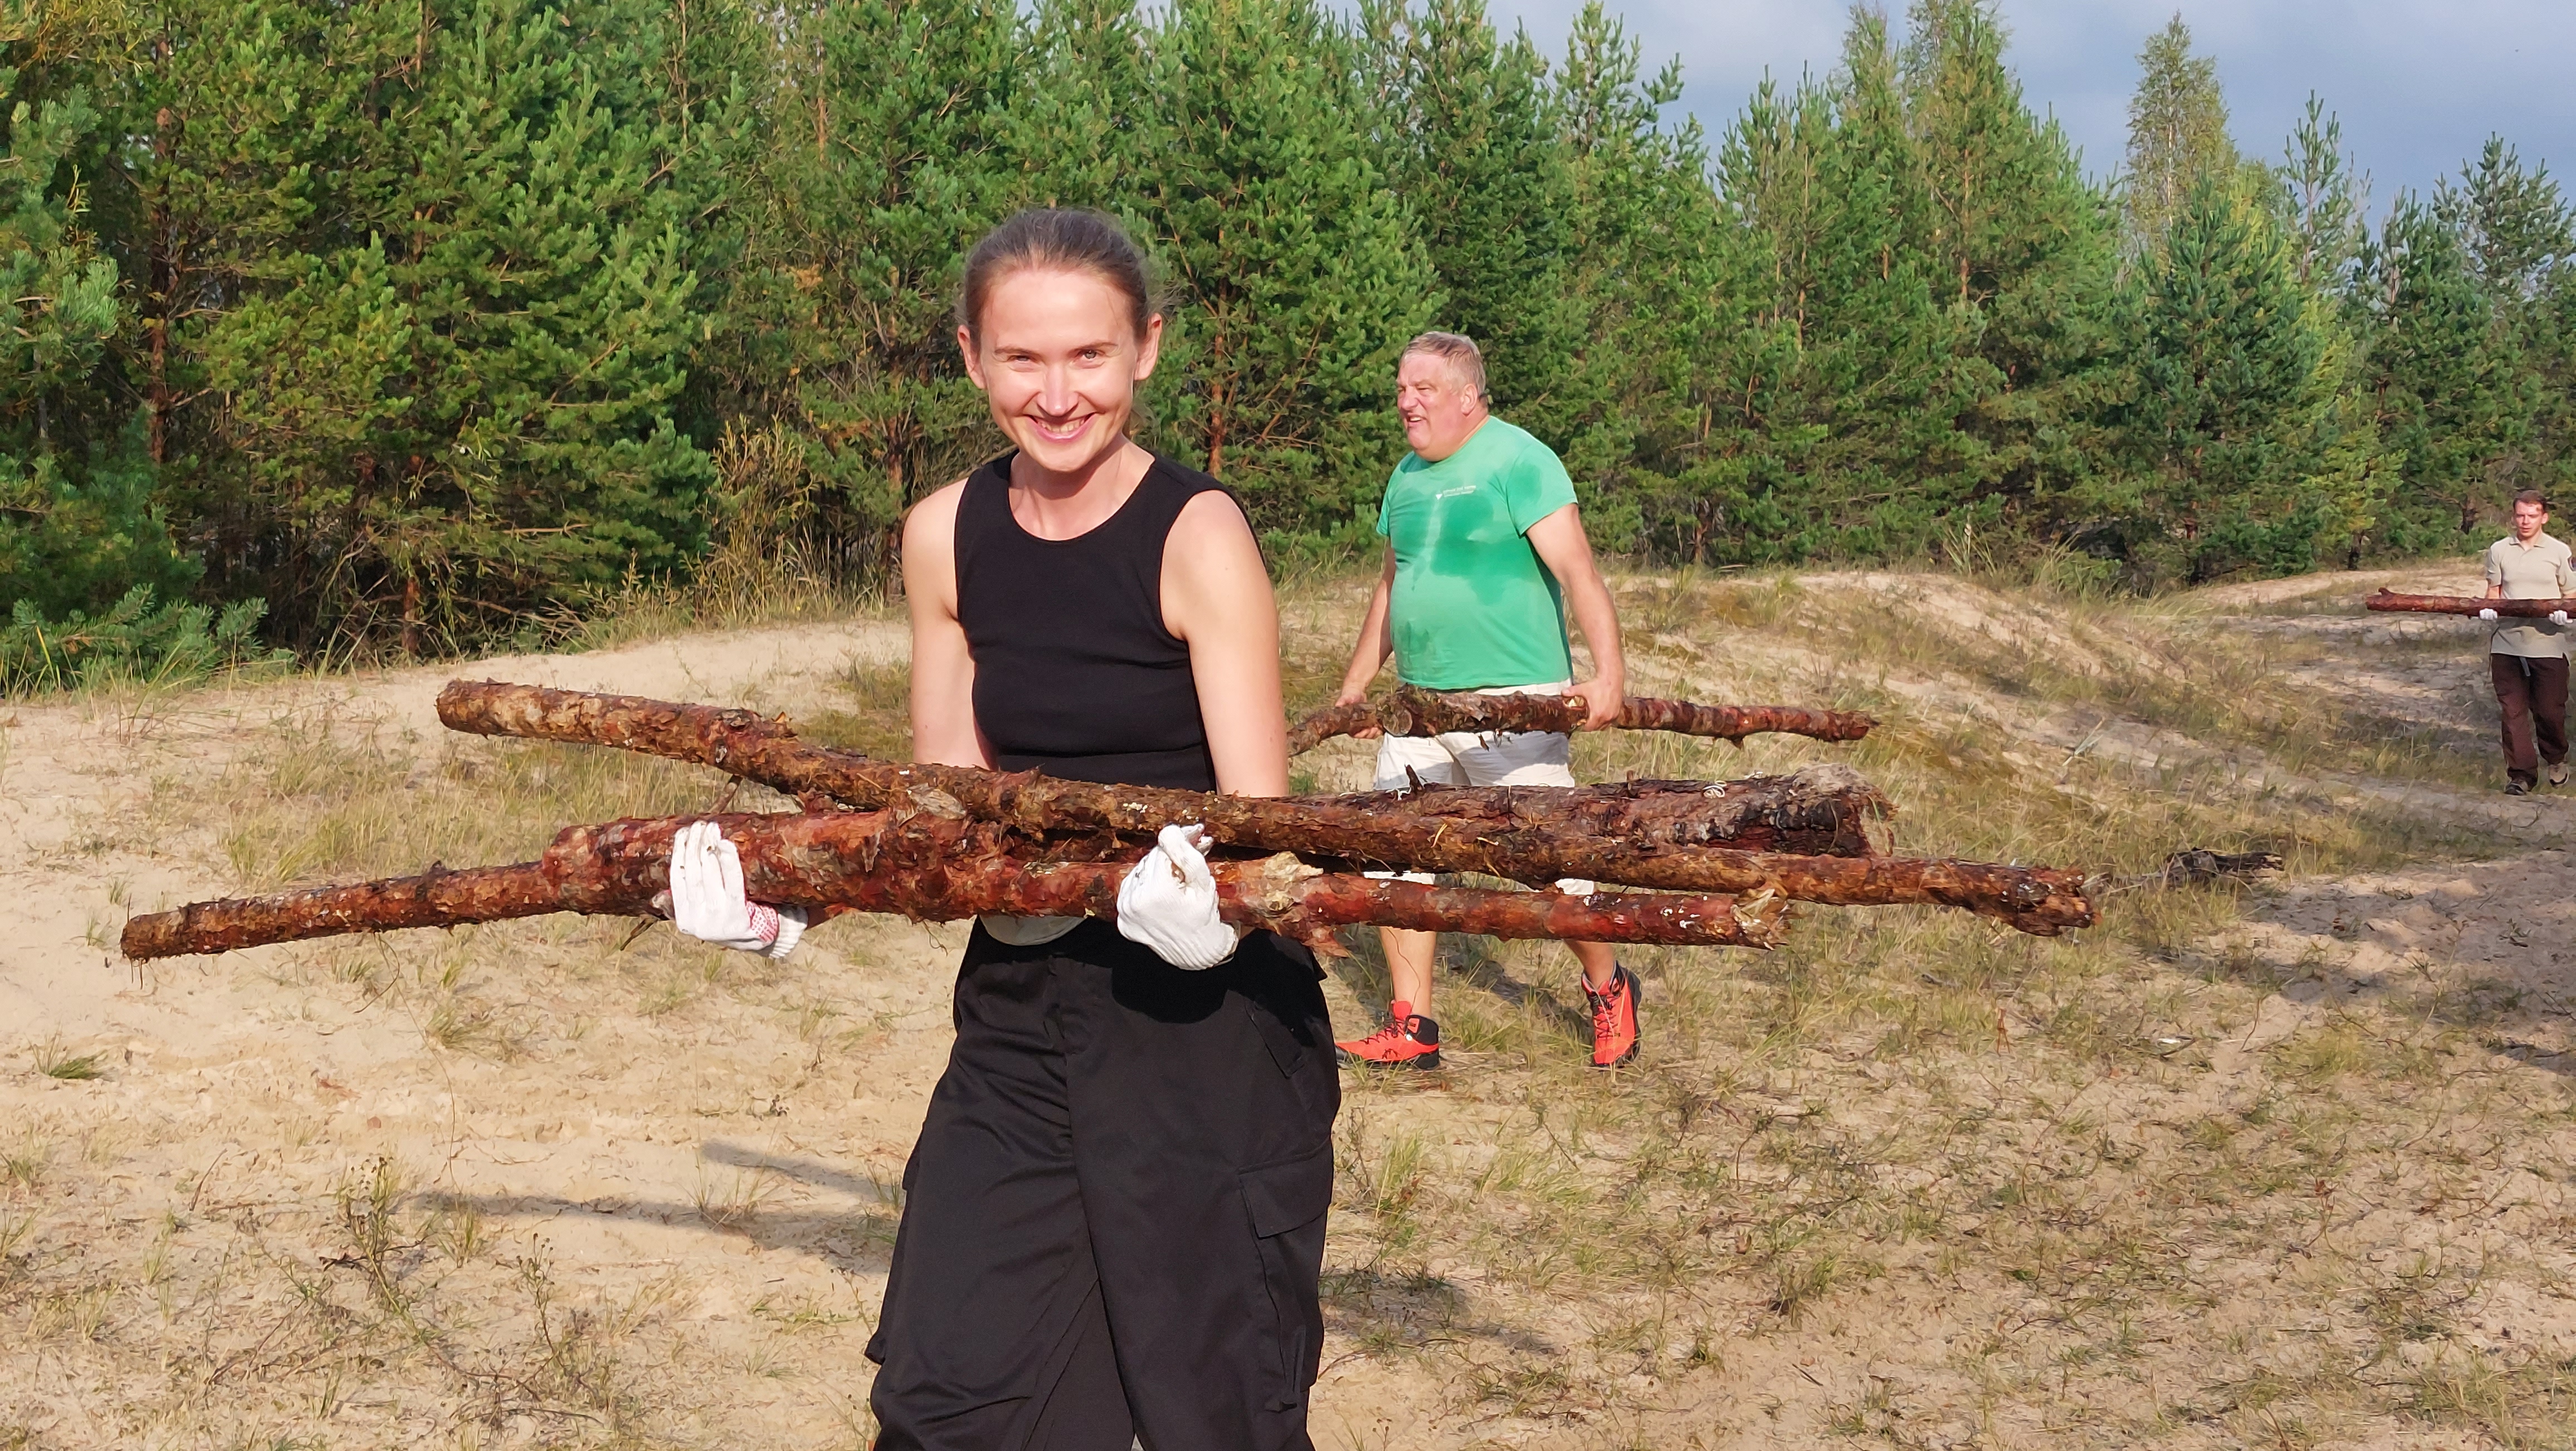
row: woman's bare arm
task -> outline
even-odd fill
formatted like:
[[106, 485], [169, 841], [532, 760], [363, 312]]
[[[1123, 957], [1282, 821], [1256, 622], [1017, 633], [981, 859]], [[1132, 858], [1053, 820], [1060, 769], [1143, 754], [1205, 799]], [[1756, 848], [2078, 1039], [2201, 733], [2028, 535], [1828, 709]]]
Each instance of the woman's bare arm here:
[[975, 723], [973, 707], [974, 664], [958, 614], [954, 542], [956, 514], [963, 489], [962, 480], [925, 498], [910, 512], [904, 527], [902, 569], [911, 628], [910, 712], [915, 762], [989, 768], [991, 754]]
[[1288, 786], [1285, 718], [1280, 679], [1278, 616], [1269, 578], [1247, 520], [1229, 495], [1213, 490], [1197, 494], [1184, 508], [1167, 538], [1160, 591], [1166, 628], [1187, 644], [1219, 790], [1243, 796], [1283, 796]]

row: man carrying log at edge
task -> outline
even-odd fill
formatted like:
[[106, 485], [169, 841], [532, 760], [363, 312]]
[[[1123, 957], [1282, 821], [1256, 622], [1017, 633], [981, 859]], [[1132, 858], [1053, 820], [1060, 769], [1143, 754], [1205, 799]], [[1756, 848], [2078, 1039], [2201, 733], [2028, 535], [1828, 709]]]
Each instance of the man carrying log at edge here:
[[[1587, 706], [1583, 729], [1600, 729], [1617, 718], [1626, 693], [1616, 608], [1595, 564], [1568, 471], [1544, 442], [1489, 413], [1482, 353], [1465, 335], [1434, 331], [1413, 338], [1398, 360], [1397, 406], [1411, 449], [1389, 478], [1377, 528], [1389, 545], [1337, 703], [1358, 703], [1391, 653], [1403, 682], [1429, 690], [1576, 695]], [[1367, 728], [1357, 738], [1380, 737], [1374, 789], [1397, 790], [1412, 784], [1574, 786], [1567, 734], [1452, 732], [1428, 738], [1395, 737]], [[1391, 982], [1390, 1021], [1374, 1035], [1336, 1045], [1362, 1064], [1437, 1068], [1439, 1027], [1430, 1015], [1436, 934], [1381, 928]], [[1568, 942], [1581, 964], [1595, 1035], [1593, 1066], [1612, 1068], [1636, 1057], [1638, 983], [1605, 944]], [[1569, 607], [1595, 662], [1594, 678], [1574, 683], [1565, 625]], [[1589, 882], [1561, 882], [1558, 890], [1590, 892]]]
[[[2489, 659], [2492, 685], [2501, 710], [2500, 732], [2507, 765], [2506, 795], [2525, 795], [2537, 787], [2541, 765], [2546, 764], [2549, 784], [2562, 787], [2568, 781], [2566, 716], [2569, 682], [2566, 633], [2568, 613], [2554, 610], [2545, 621], [2523, 620], [2496, 624], [2490, 639]], [[2489, 547], [2484, 560], [2487, 599], [2550, 599], [2576, 595], [2576, 574], [2569, 545], [2544, 532], [2549, 514], [2543, 494], [2526, 490], [2516, 495], [2511, 506], [2512, 532]], [[2477, 618], [2497, 623], [2498, 612], [2486, 608]]]

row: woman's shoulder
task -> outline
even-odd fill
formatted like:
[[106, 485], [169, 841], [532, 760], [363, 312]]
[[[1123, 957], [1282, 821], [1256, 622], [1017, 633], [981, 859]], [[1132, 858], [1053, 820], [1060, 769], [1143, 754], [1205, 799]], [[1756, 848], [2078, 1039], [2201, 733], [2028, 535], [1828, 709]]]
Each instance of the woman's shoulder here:
[[1217, 478], [1157, 453], [1148, 477], [1159, 477], [1168, 491], [1167, 504], [1172, 511], [1172, 530], [1183, 535], [1209, 529], [1230, 533], [1249, 533], [1249, 512], [1237, 495]]
[[964, 501], [975, 476], [970, 473], [924, 496], [911, 505], [904, 517], [903, 532], [907, 550], [929, 545], [945, 550], [950, 547]]
[[1215, 491], [1232, 494], [1220, 480], [1160, 452], [1154, 452], [1148, 470], [1149, 476], [1158, 476], [1187, 495]]

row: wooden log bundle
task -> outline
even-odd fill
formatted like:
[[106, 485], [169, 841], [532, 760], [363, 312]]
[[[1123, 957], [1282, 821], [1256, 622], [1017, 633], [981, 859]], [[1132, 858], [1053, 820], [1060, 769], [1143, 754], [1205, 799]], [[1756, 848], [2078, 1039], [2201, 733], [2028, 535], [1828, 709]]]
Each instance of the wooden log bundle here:
[[2383, 588], [2364, 599], [2365, 609], [2376, 612], [2430, 613], [2473, 616], [2484, 610], [2493, 609], [2499, 616], [2517, 618], [2544, 618], [2554, 612], [2565, 610], [2576, 614], [2576, 599], [2492, 599], [2470, 596], [2445, 596], [2396, 593]]
[[[1888, 857], [1874, 850], [1865, 827], [1894, 809], [1857, 774], [1836, 766], [1730, 782], [1635, 782], [1585, 788], [1446, 788], [1281, 800], [1054, 780], [1039, 773], [893, 763], [803, 742], [786, 723], [743, 711], [531, 686], [454, 682], [438, 698], [440, 719], [458, 731], [618, 747], [714, 767], [798, 797], [804, 811], [716, 816], [742, 854], [748, 893], [757, 901], [948, 920], [981, 914], [1114, 916], [1118, 883], [1164, 824], [1197, 823], [1209, 830], [1223, 916], [1239, 926], [1268, 928], [1330, 949], [1336, 928], [1366, 924], [1504, 936], [1679, 945], [1769, 946], [1780, 937], [1785, 903], [1949, 906], [2048, 936], [2094, 920], [2079, 874], [2045, 868]], [[566, 829], [540, 860], [193, 905], [130, 920], [122, 944], [138, 960], [334, 935], [568, 912], [660, 916], [673, 834], [694, 817], [629, 820]], [[1491, 891], [1364, 877], [1351, 868], [1482, 874], [1542, 886], [1568, 877], [1648, 890], [1591, 894]], [[1866, 731], [1867, 718], [1797, 711], [1812, 733]], [[1467, 697], [1481, 703], [1546, 697]]]
[[[1292, 726], [1288, 744], [1292, 756], [1311, 749], [1322, 740], [1374, 727], [1398, 736], [1430, 736], [1455, 731], [1572, 731], [1587, 719], [1586, 709], [1575, 697], [1528, 694], [1439, 693], [1405, 685], [1382, 703], [1362, 702], [1315, 711]], [[1737, 741], [1751, 734], [1784, 733], [1831, 741], [1861, 740], [1876, 723], [1868, 714], [1778, 706], [1717, 706], [1630, 696], [1612, 726], [1623, 729], [1656, 730]]]
[[1281, 800], [1062, 780], [1041, 774], [893, 762], [803, 742], [790, 724], [748, 711], [524, 685], [459, 681], [444, 688], [436, 705], [443, 724], [462, 732], [615, 747], [714, 767], [805, 800], [871, 810], [899, 804], [950, 806], [966, 815], [1036, 832], [1101, 830], [1149, 835], [1170, 823], [1201, 823], [1218, 843], [1378, 867], [1415, 864], [1430, 852], [1454, 864], [1419, 869], [1484, 871], [1536, 882], [1575, 872], [1528, 879], [1464, 854], [1475, 842], [1535, 834], [1616, 840], [1640, 847], [1723, 844], [1747, 850], [1840, 855], [1868, 854], [1867, 823], [1894, 815], [1892, 804], [1855, 772], [1835, 765], [1727, 782], [1640, 781], [1569, 789], [1520, 787], [1422, 789]]
[[[899, 808], [891, 811], [742, 814], [714, 816], [740, 853], [748, 896], [766, 902], [893, 913], [921, 920], [955, 920], [984, 913], [1114, 917], [1119, 883], [1146, 845], [1132, 842], [1084, 860], [1063, 860], [1004, 826], [941, 813]], [[127, 957], [139, 960], [346, 934], [512, 919], [561, 912], [651, 917], [663, 914], [672, 840], [679, 827], [702, 817], [671, 817], [568, 828], [538, 861], [195, 904], [129, 919], [120, 942]], [[1238, 926], [1266, 928], [1335, 951], [1332, 933], [1343, 925], [1372, 924], [1519, 938], [1555, 937], [1621, 943], [1769, 947], [1784, 927], [1778, 895], [1592, 894], [1477, 890], [1323, 872], [1284, 854], [1212, 863], [1224, 919]], [[1073, 848], [1088, 856], [1097, 838]]]
[[[1146, 834], [1172, 822], [1200, 822], [1220, 843], [1378, 868], [1479, 873], [1539, 886], [1566, 878], [1687, 893], [1761, 893], [1833, 905], [1939, 905], [1979, 913], [2040, 936], [2091, 923], [2081, 873], [1972, 862], [1749, 850], [1708, 825], [1725, 820], [1733, 831], [1756, 826], [1762, 811], [1731, 817], [1725, 800], [1741, 783], [1702, 783], [1622, 798], [1619, 787], [1410, 793], [1282, 800], [1060, 781], [1042, 775], [890, 763], [804, 744], [787, 725], [746, 712], [538, 687], [457, 682], [441, 692], [439, 715], [451, 728], [478, 733], [610, 745], [707, 764], [794, 794], [875, 805], [898, 800], [1038, 833], [1102, 830]], [[1770, 777], [1781, 786], [1750, 789], [1749, 797], [1793, 818], [1803, 802], [1864, 800], [1871, 815], [1890, 809], [1854, 775]], [[1441, 802], [1472, 802], [1470, 820], [1442, 819]], [[1622, 821], [1625, 834], [1593, 834]], [[1603, 819], [1583, 822], [1578, 813], [1598, 809]]]

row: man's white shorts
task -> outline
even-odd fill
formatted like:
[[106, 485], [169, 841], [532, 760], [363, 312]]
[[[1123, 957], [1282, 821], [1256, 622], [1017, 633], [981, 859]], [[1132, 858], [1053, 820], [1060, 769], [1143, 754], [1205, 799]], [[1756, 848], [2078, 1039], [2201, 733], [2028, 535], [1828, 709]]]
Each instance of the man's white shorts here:
[[1373, 790], [1405, 790], [1416, 779], [1425, 784], [1485, 787], [1505, 785], [1571, 787], [1577, 784], [1569, 768], [1570, 738], [1557, 732], [1450, 732], [1431, 737], [1382, 736], [1374, 773]]
[[[1382, 736], [1374, 773], [1373, 790], [1402, 790], [1418, 781], [1424, 785], [1573, 787], [1578, 784], [1570, 770], [1570, 738], [1561, 732], [1450, 732], [1430, 737]], [[1487, 694], [1561, 694], [1568, 683], [1479, 692]], [[1596, 889], [1592, 882], [1569, 878], [1556, 883], [1559, 891], [1587, 895]], [[1427, 882], [1434, 880], [1430, 874], [1371, 872], [1369, 876]]]

